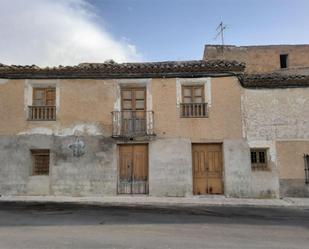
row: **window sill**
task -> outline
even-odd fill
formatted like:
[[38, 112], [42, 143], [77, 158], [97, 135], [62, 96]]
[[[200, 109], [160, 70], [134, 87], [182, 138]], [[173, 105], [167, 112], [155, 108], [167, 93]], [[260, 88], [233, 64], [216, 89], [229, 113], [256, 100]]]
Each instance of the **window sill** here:
[[185, 116], [180, 116], [180, 118], [186, 118], [184, 119], [193, 118], [195, 119], [198, 118], [204, 119], [205, 118], [209, 118], [208, 114], [207, 116], [187, 116], [189, 117]]
[[38, 120], [28, 119], [25, 121], [30, 122], [45, 122], [43, 123], [48, 122], [53, 122], [57, 121], [57, 119], [43, 120]]
[[40, 178], [49, 178], [49, 174], [43, 174], [45, 175], [41, 174], [43, 175], [29, 175], [30, 178], [34, 179], [35, 178], [39, 179]]

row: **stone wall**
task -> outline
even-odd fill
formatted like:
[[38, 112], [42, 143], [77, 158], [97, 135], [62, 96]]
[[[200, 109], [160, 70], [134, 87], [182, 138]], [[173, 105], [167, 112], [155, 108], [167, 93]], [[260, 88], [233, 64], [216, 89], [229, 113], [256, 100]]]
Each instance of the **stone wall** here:
[[254, 90], [250, 89], [243, 89], [242, 100], [242, 111], [245, 136], [249, 141], [256, 140], [275, 140], [279, 139], [283, 140], [290, 139], [309, 139], [309, 88], [296, 88], [292, 89], [258, 89]]
[[[222, 50], [222, 45], [205, 45], [203, 60], [218, 59], [236, 60], [246, 63], [246, 72], [251, 73], [266, 73], [274, 71], [287, 72], [294, 73], [298, 72], [308, 74], [309, 72], [309, 45], [283, 45], [239, 46], [225, 45]], [[280, 54], [288, 54], [288, 69], [280, 69]], [[300, 70], [295, 70], [297, 68]]]
[[304, 168], [303, 153], [309, 153], [308, 148], [302, 145], [309, 143], [309, 106], [309, 88], [293, 88], [289, 89], [243, 89], [242, 100], [243, 134], [251, 148], [266, 148], [268, 152], [269, 171], [252, 172], [252, 183], [253, 189], [260, 189], [262, 194], [274, 196], [279, 196], [279, 187], [281, 196], [308, 196], [308, 188], [304, 183]]

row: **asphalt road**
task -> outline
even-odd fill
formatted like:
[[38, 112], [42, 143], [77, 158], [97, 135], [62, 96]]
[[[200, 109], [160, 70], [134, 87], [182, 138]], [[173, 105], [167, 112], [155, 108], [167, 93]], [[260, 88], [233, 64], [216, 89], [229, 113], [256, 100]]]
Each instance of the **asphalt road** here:
[[79, 249], [118, 249], [127, 248], [194, 249], [215, 248], [226, 249], [241, 248], [250, 249], [265, 248], [269, 249], [276, 248], [284, 249], [309, 248], [309, 209], [273, 208], [223, 207], [188, 207], [182, 208], [172, 207], [168, 208], [112, 207], [87, 206], [68, 204], [35, 204], [5, 203], [1, 202], [0, 207], [0, 249], [46, 249], [70, 248]]

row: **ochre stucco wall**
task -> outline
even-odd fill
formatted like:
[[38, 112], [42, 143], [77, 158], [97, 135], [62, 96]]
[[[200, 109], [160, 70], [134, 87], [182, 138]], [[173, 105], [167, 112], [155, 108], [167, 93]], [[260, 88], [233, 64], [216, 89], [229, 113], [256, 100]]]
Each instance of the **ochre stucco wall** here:
[[[237, 79], [234, 77], [227, 77], [223, 78], [211, 78], [211, 107], [209, 107], [209, 118], [180, 118], [180, 111], [177, 107], [176, 98], [176, 79], [153, 79], [152, 89], [153, 97], [153, 108], [155, 115], [155, 132], [158, 137], [175, 137], [190, 138], [195, 142], [206, 140], [221, 140], [225, 138], [241, 138], [241, 121], [240, 98], [240, 86]], [[191, 82], [195, 82], [193, 78]]]
[[[59, 105], [57, 113], [57, 121], [45, 122], [31, 121], [27, 121], [27, 105], [25, 102], [28, 81], [24, 80], [10, 80], [4, 84], [0, 84], [0, 112], [1, 116], [0, 127], [0, 134], [4, 135], [27, 134], [34, 134], [38, 133], [42, 134], [73, 135], [75, 130], [95, 135], [102, 134], [107, 136], [111, 136], [112, 118], [111, 113], [114, 109], [117, 96], [117, 90], [118, 80], [85, 80], [75, 79], [73, 80], [55, 80], [56, 87], [59, 88]], [[240, 97], [241, 88], [236, 77], [211, 78], [211, 106], [209, 109], [209, 118], [179, 118], [180, 111], [176, 104], [176, 79], [152, 79], [150, 93], [152, 96], [152, 109], [154, 112], [154, 122], [155, 132], [158, 137], [178, 137], [191, 138], [196, 142], [202, 139], [217, 140], [236, 138], [241, 138]], [[43, 80], [36, 80], [35, 83], [48, 84]]]
[[105, 125], [111, 125], [111, 112], [113, 111], [114, 99], [114, 92], [115, 88], [113, 80], [61, 80], [60, 99], [60, 108], [59, 119], [64, 126], [70, 125], [74, 122], [100, 122]]
[[[111, 113], [113, 110], [115, 85], [113, 80], [80, 80], [55, 80], [59, 88], [60, 98], [59, 108], [57, 112], [57, 121], [46, 122], [34, 121], [27, 121], [27, 105], [25, 104], [26, 84], [26, 80], [10, 80], [4, 84], [0, 84], [0, 112], [1, 116], [0, 127], [0, 134], [5, 135], [12, 135], [22, 133], [45, 133], [49, 134], [54, 133], [65, 135], [77, 126], [88, 125], [78, 129], [93, 129], [100, 133], [110, 133], [112, 120]], [[36, 80], [36, 83], [45, 84], [50, 84], [42, 80]]]
[[23, 130], [26, 122], [25, 120], [26, 118], [24, 110], [24, 80], [10, 80], [5, 83], [0, 84], [0, 134], [13, 134], [19, 131]]
[[277, 153], [277, 163], [279, 170], [280, 174], [280, 178], [285, 179], [304, 179], [305, 177], [304, 165], [304, 160], [303, 155], [309, 153], [309, 141], [277, 141], [276, 145]]

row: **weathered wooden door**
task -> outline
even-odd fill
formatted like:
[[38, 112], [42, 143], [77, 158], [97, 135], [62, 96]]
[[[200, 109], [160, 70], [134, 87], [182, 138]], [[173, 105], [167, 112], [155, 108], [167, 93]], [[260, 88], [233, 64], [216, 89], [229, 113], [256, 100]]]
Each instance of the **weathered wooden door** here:
[[121, 88], [122, 104], [122, 130], [123, 134], [128, 134], [140, 133], [145, 132], [146, 128], [146, 89], [141, 87], [137, 88]]
[[193, 192], [195, 195], [214, 194], [223, 194], [222, 177], [222, 148], [221, 144], [192, 144], [193, 172]]
[[133, 145], [119, 145], [119, 171], [118, 194], [148, 194], [148, 146], [145, 144], [137, 144]]

